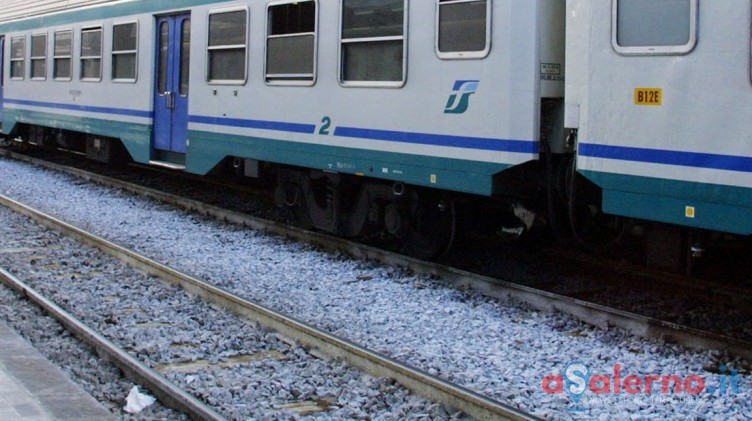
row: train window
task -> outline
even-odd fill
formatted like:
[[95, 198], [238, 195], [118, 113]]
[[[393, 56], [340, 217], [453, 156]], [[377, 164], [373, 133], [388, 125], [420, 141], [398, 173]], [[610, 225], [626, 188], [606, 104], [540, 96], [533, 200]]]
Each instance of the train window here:
[[47, 34], [33, 34], [31, 37], [31, 80], [46, 80], [47, 46]]
[[159, 42], [158, 49], [158, 69], [157, 77], [158, 91], [165, 94], [168, 90], [168, 77], [170, 53], [169, 43], [170, 37], [170, 23], [164, 20], [160, 25], [158, 38]]
[[180, 56], [181, 60], [180, 65], [180, 73], [179, 94], [186, 97], [189, 95], [190, 79], [190, 55], [191, 33], [191, 19], [183, 19], [181, 27], [181, 49]]
[[136, 78], [138, 41], [138, 25], [136, 22], [113, 25], [112, 54], [112, 78], [114, 81], [135, 82]]
[[81, 33], [81, 79], [85, 81], [100, 81], [102, 73], [102, 28], [99, 27], [83, 29]]
[[315, 1], [298, 1], [293, 3], [271, 4], [268, 8], [268, 20], [266, 54], [266, 82], [273, 83], [313, 85], [315, 78], [316, 39], [316, 15], [317, 5]]
[[697, 38], [697, 20], [698, 0], [612, 0], [612, 43], [616, 51], [622, 54], [634, 54], [638, 55], [653, 54], [687, 54], [694, 48]]
[[25, 71], [25, 56], [26, 40], [25, 35], [21, 37], [13, 37], [11, 40], [10, 79], [20, 80], [24, 79]]
[[405, 0], [385, 0], [376, 2], [371, 0], [342, 0], [342, 10], [340, 82], [346, 86], [388, 86], [399, 87], [404, 85], [406, 78], [406, 41], [407, 5]]
[[482, 58], [487, 56], [490, 50], [491, 14], [491, 1], [483, 0], [438, 0], [437, 5], [437, 23], [436, 50], [440, 58]]
[[57, 31], [54, 36], [53, 69], [53, 78], [56, 80], [71, 80], [72, 50], [72, 30]]
[[247, 10], [234, 10], [225, 12], [213, 12], [209, 17], [208, 70], [208, 81], [215, 83], [242, 83], [246, 80], [247, 22]]

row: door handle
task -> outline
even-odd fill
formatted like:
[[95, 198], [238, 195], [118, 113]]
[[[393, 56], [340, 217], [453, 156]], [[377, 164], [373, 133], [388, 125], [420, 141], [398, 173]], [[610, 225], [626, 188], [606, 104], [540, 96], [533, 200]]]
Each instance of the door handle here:
[[174, 110], [175, 108], [175, 93], [170, 91], [166, 91], [168, 92], [165, 92], [166, 108], [170, 110]]

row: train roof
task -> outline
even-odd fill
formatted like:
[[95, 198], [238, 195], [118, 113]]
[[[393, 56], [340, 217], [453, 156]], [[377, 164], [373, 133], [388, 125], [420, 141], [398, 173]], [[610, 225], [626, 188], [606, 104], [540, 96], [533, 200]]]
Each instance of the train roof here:
[[59, 12], [90, 6], [116, 2], [121, 0], [2, 0], [0, 3], [0, 22], [7, 22], [17, 20]]

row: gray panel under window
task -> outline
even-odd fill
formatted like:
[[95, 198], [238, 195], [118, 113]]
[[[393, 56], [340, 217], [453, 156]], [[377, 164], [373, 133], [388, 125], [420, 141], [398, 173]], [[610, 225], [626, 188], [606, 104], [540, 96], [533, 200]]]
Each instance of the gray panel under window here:
[[309, 80], [313, 77], [314, 69], [314, 35], [298, 36], [271, 38], [268, 41], [267, 73], [269, 77], [304, 78]]
[[617, 44], [622, 47], [676, 46], [687, 45], [690, 41], [691, 7], [691, 0], [619, 0], [617, 14]]
[[403, 81], [403, 40], [397, 41], [345, 43], [343, 52], [344, 58], [344, 79], [348, 81]]
[[210, 80], [244, 80], [245, 76], [245, 49], [229, 49], [227, 50], [214, 50], [209, 52], [210, 69], [209, 67]]
[[82, 79], [100, 79], [101, 75], [101, 59], [85, 59], [81, 61], [82, 67]]
[[441, 1], [439, 5], [439, 52], [473, 52], [482, 51], [487, 48], [487, 1], [469, 1], [459, 2]]
[[31, 63], [31, 77], [34, 79], [40, 79], [45, 78], [46, 70], [46, 64], [45, 60], [41, 59], [33, 59]]
[[404, 0], [343, 0], [343, 19], [342, 38], [351, 39], [374, 37], [403, 36], [404, 28]]
[[54, 74], [54, 78], [59, 79], [71, 79], [71, 58], [56, 58], [54, 61], [54, 68], [53, 70]]
[[136, 54], [120, 54], [116, 55], [113, 55], [113, 67], [112, 71], [113, 75], [113, 79], [128, 80], [134, 80], [136, 77]]

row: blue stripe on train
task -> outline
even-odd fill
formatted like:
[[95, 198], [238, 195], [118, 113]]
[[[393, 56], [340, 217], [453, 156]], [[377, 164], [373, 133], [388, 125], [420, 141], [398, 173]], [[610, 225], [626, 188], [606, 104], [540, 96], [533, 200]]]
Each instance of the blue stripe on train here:
[[406, 132], [344, 127], [337, 127], [334, 132], [335, 136], [358, 138], [385, 141], [460, 148], [519, 153], [538, 153], [538, 143], [533, 141], [513, 140], [432, 134]]
[[617, 146], [581, 143], [578, 149], [581, 156], [639, 162], [654, 163], [667, 165], [726, 170], [744, 172], [752, 172], [752, 158], [739, 156], [664, 150]]
[[315, 131], [315, 125], [294, 123], [254, 120], [202, 116], [191, 115], [188, 122], [202, 124], [257, 129], [307, 134], [313, 134]]
[[[394, 142], [483, 150], [533, 154], [538, 152], [538, 143], [533, 141], [510, 140], [422, 133], [343, 127], [337, 127], [334, 132], [335, 136]], [[316, 126], [305, 124], [213, 117], [192, 115], [189, 119], [190, 123], [279, 131], [308, 134], [314, 134]]]
[[14, 99], [9, 99], [7, 98], [3, 101], [7, 104], [11, 104], [36, 107], [68, 110], [77, 111], [115, 115], [120, 115], [145, 118], [153, 118], [153, 113], [149, 111], [136, 110], [116, 108], [91, 106], [45, 102]]

